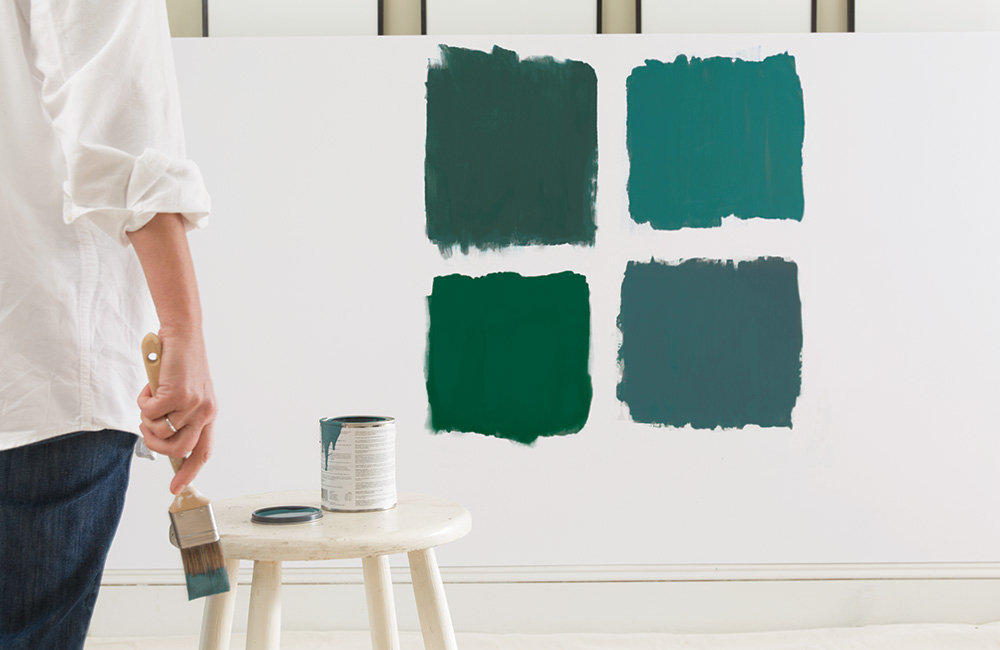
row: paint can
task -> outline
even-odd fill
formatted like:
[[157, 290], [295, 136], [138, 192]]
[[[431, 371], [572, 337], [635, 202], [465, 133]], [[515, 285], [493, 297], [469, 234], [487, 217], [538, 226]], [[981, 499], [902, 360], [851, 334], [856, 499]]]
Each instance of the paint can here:
[[344, 416], [321, 419], [321, 505], [324, 510], [344, 512], [360, 512], [392, 509], [396, 504], [395, 467], [395, 418], [380, 416]]

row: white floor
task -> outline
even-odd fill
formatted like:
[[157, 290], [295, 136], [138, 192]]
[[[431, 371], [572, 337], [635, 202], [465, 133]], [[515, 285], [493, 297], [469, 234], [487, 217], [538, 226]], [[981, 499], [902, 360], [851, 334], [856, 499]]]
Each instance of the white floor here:
[[[868, 626], [870, 627], [738, 634], [686, 635], [660, 634], [566, 634], [536, 635], [459, 633], [457, 639], [460, 650], [1000, 650], [1000, 622], [981, 626], [953, 624]], [[370, 650], [370, 639], [367, 632], [289, 632], [282, 635], [281, 650]], [[88, 640], [84, 650], [197, 650], [198, 638], [191, 636], [171, 637], [93, 637]], [[417, 632], [402, 632], [400, 636], [401, 650], [424, 650], [421, 638]], [[231, 648], [245, 648], [245, 635], [234, 633]]]

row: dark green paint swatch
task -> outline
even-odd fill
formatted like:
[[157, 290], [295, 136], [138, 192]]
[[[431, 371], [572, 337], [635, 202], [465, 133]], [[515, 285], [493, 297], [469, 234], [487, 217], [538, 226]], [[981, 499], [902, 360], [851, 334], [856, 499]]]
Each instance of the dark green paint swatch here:
[[621, 290], [621, 310], [618, 322], [623, 337], [619, 355], [623, 373], [617, 397], [628, 405], [633, 421], [681, 427], [690, 424], [695, 428], [738, 427], [755, 424], [765, 427], [791, 427], [791, 413], [800, 393], [802, 330], [796, 263], [776, 258], [763, 258], [741, 263], [692, 260], [675, 265], [629, 262]]
[[430, 65], [427, 78], [427, 117], [425, 175], [425, 201], [428, 237], [444, 252], [457, 246], [467, 253], [470, 247], [485, 249], [534, 244], [594, 244], [596, 227], [594, 222], [597, 164], [597, 78], [591, 66], [577, 61], [558, 62], [549, 57], [519, 60], [517, 53], [497, 47], [490, 53], [441, 45], [442, 63]]
[[654, 229], [674, 230], [686, 227], [718, 227], [723, 217], [782, 219], [803, 219], [802, 149], [805, 123], [802, 89], [793, 57], [784, 53], [755, 62], [727, 58], [689, 59], [681, 54], [671, 63], [650, 60], [633, 70], [627, 81], [627, 145], [630, 161], [628, 188], [630, 214], [637, 223], [650, 223]]
[[589, 288], [584, 276], [568, 272], [528, 278], [514, 273], [499, 273], [477, 278], [460, 275], [436, 277], [428, 300], [430, 323], [428, 340], [427, 383], [431, 427], [436, 431], [474, 432], [530, 444], [539, 437], [580, 432], [587, 420], [593, 395], [589, 370], [590, 319]]

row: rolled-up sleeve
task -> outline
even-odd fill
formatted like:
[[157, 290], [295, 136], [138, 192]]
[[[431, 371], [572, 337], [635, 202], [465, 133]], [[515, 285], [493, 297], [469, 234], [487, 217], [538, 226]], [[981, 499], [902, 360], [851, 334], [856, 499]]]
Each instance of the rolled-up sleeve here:
[[211, 203], [199, 167], [186, 157], [182, 120], [164, 0], [19, 0], [30, 31], [28, 56], [39, 76], [41, 99], [52, 120], [64, 154], [66, 166], [63, 217], [68, 224], [84, 216], [126, 246], [129, 242], [126, 233], [139, 229], [160, 211], [183, 214], [190, 228], [206, 226]]

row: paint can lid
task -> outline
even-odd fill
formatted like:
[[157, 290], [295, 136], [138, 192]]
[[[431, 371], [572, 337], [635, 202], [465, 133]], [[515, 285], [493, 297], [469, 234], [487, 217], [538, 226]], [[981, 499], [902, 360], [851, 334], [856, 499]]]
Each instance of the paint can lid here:
[[322, 518], [322, 513], [319, 508], [307, 506], [277, 506], [258, 509], [252, 513], [251, 521], [255, 523], [268, 524], [290, 524], [310, 522]]

